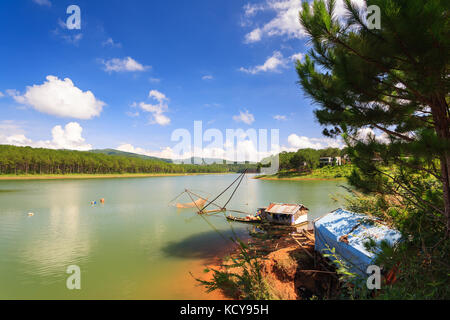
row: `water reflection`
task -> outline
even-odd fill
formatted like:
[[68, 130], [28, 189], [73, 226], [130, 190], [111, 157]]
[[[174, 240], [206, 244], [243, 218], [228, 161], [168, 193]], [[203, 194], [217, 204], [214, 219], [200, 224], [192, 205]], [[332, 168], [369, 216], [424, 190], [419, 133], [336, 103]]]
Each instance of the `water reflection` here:
[[80, 199], [80, 189], [72, 185], [61, 185], [57, 190], [52, 188], [47, 194], [47, 202], [50, 206], [47, 211], [43, 210], [37, 213], [33, 220], [34, 225], [32, 230], [33, 236], [26, 242], [21, 250], [19, 259], [27, 266], [25, 270], [27, 274], [43, 276], [54, 275], [63, 276], [68, 265], [80, 263], [89, 256], [91, 248], [89, 236], [89, 225], [82, 223], [80, 213], [80, 206], [85, 202]]

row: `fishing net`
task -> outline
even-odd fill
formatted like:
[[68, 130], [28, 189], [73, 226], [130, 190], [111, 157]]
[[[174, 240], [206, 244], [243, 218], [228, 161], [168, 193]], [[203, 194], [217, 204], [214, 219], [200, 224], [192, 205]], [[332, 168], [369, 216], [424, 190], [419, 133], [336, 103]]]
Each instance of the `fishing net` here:
[[193, 202], [187, 203], [176, 203], [175, 206], [177, 208], [183, 209], [192, 208], [203, 208], [207, 201], [207, 199], [199, 198]]

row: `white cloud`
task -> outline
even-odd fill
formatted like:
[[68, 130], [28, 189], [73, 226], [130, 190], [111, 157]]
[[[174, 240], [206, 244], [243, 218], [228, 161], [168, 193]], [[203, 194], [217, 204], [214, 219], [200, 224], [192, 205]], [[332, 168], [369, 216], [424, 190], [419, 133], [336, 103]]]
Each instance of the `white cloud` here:
[[130, 57], [123, 58], [125, 59], [114, 58], [106, 61], [102, 61], [105, 67], [104, 71], [111, 72], [142, 72], [152, 67], [148, 66], [145, 66], [141, 64], [132, 58]]
[[61, 36], [66, 42], [74, 45], [77, 46], [80, 41], [83, 37], [83, 34], [81, 33], [74, 35], [61, 35]]
[[249, 17], [253, 16], [259, 11], [261, 11], [265, 9], [265, 6], [262, 4], [251, 4], [249, 3], [244, 6], [245, 16]]
[[[267, 0], [263, 3], [254, 5], [248, 4], [244, 7], [244, 14], [247, 20], [256, 16], [259, 12], [275, 14], [268, 22], [262, 22], [245, 36], [245, 42], [249, 43], [261, 41], [263, 37], [282, 36], [289, 38], [302, 38], [306, 36], [306, 33], [299, 21], [299, 13], [301, 10], [301, 4], [302, 0]], [[336, 0], [336, 6], [335, 13], [337, 17], [342, 17], [344, 14], [344, 0]], [[360, 7], [365, 5], [365, 0], [352, 0], [352, 2], [358, 4]], [[243, 25], [251, 25], [255, 23], [248, 22]]]
[[211, 75], [204, 75], [202, 78], [202, 80], [212, 80], [214, 77]]
[[122, 44], [114, 41], [111, 37], [109, 38], [103, 42], [102, 41], [102, 46], [106, 47], [107, 46], [118, 48], [121, 48], [122, 46]]
[[241, 67], [239, 70], [246, 73], [252, 74], [256, 74], [262, 72], [279, 72], [279, 69], [286, 66], [286, 60], [283, 56], [280, 51], [275, 51], [272, 56], [267, 58], [263, 65], [260, 65], [248, 68]]
[[86, 143], [82, 135], [83, 128], [76, 122], [69, 122], [63, 129], [60, 125], [54, 126], [51, 132], [52, 136], [52, 140], [46, 140], [34, 141], [28, 138], [22, 133], [17, 132], [13, 134], [8, 134], [8, 129], [12, 129], [17, 130], [17, 128], [10, 127], [10, 128], [0, 125], [0, 144], [6, 144], [18, 146], [28, 146], [36, 148], [63, 149], [86, 151], [92, 149], [92, 145]]
[[59, 18], [58, 17], [58, 21], [57, 21], [60, 28], [62, 29], [66, 29], [67, 27], [66, 23], [62, 20]]
[[154, 151], [146, 150], [142, 148], [138, 147], [134, 147], [134, 146], [128, 143], [124, 143], [124, 144], [119, 145], [116, 149], [120, 151], [133, 153], [154, 157], [169, 159], [173, 159], [174, 154], [173, 150], [169, 147], [164, 148], [159, 151]]
[[301, 61], [303, 59], [304, 55], [305, 54], [299, 53], [295, 53], [297, 54], [294, 54], [290, 56], [290, 60], [294, 61], [295, 63], [297, 60]]
[[152, 98], [153, 98], [159, 102], [160, 104], [168, 100], [166, 96], [162, 93], [156, 90], [151, 90], [149, 93], [149, 97]]
[[224, 159], [230, 161], [250, 161], [257, 162], [264, 158], [277, 153], [281, 150], [276, 146], [272, 146], [272, 152], [261, 152], [253, 142], [253, 141], [247, 138], [248, 139], [239, 140], [233, 145], [229, 145], [225, 143], [222, 147], [212, 147], [208, 146], [201, 148], [195, 148], [187, 150], [182, 150], [176, 151], [175, 148], [168, 147], [164, 147], [156, 151], [133, 146], [132, 144], [126, 143], [119, 145], [116, 149], [121, 151], [134, 153], [149, 156], [168, 159], [173, 159], [177, 164], [184, 160], [192, 158], [190, 157], [216, 159]]
[[[343, 0], [337, 0], [336, 3], [335, 12], [335, 16], [339, 17], [343, 17], [346, 13], [345, 5]], [[356, 5], [361, 9], [365, 8], [366, 4], [366, 0], [352, 0], [352, 3]]]
[[273, 116], [273, 119], [281, 121], [286, 121], [287, 119], [288, 118], [284, 115], [277, 115]]
[[299, 12], [301, 8], [301, 0], [283, 0], [279, 1], [267, 0], [264, 4], [255, 6], [248, 6], [244, 7], [246, 16], [249, 17], [254, 16], [259, 12], [272, 12], [276, 15], [269, 22], [265, 23], [260, 27], [255, 28], [245, 36], [245, 42], [250, 43], [260, 41], [265, 36], [286, 36], [290, 38], [300, 38], [306, 35], [299, 22]]
[[160, 113], [157, 113], [153, 115], [154, 117], [154, 123], [158, 124], [162, 126], [169, 125], [171, 121], [171, 119], [166, 116], [165, 115]]
[[152, 118], [150, 122], [152, 124], [157, 124], [163, 126], [170, 124], [171, 119], [167, 117], [164, 113], [168, 111], [168, 98], [162, 93], [156, 90], [151, 90], [149, 93], [149, 97], [158, 102], [157, 104], [148, 104], [144, 102], [137, 103], [135, 102], [132, 106], [139, 106], [143, 111], [148, 112], [152, 114]]
[[304, 136], [299, 136], [295, 134], [288, 135], [288, 142], [291, 147], [297, 149], [309, 148], [316, 149], [321, 149], [329, 147], [340, 148], [344, 145], [338, 140], [329, 138], [311, 138]]
[[357, 131], [357, 132], [354, 138], [360, 141], [368, 143], [371, 139], [375, 138], [375, 139], [378, 143], [382, 143], [386, 144], [390, 143], [390, 141], [389, 137], [385, 132], [378, 134], [373, 129], [369, 128], [362, 128]]
[[0, 98], [4, 97], [5, 96], [0, 90]]
[[51, 3], [49, 0], [33, 0], [33, 2], [39, 5], [43, 6], [47, 6], [51, 7], [52, 4]]
[[257, 28], [245, 35], [245, 42], [248, 43], [257, 42], [261, 40], [262, 36], [262, 30], [258, 28]]
[[105, 103], [95, 98], [94, 94], [90, 91], [83, 91], [75, 86], [71, 79], [67, 78], [63, 80], [58, 79], [58, 77], [50, 75], [46, 77], [46, 81], [41, 85], [28, 86], [24, 95], [20, 95], [18, 91], [14, 90], [7, 90], [7, 93], [14, 98], [16, 102], [28, 105], [39, 111], [44, 113], [61, 117], [67, 117], [81, 119], [91, 119], [92, 117], [99, 116]]
[[83, 37], [83, 33], [73, 33], [73, 30], [68, 30], [67, 27], [66, 23], [60, 19], [58, 19], [57, 24], [58, 22], [58, 27], [54, 30], [52, 31], [55, 36], [59, 37], [65, 41], [66, 42], [73, 45], [78, 46], [79, 42], [81, 41]]
[[250, 125], [255, 121], [254, 115], [248, 112], [250, 111], [246, 110], [245, 111], [245, 112], [240, 111], [240, 114], [235, 116], [233, 116], [233, 120], [237, 122], [242, 122], [247, 124]]

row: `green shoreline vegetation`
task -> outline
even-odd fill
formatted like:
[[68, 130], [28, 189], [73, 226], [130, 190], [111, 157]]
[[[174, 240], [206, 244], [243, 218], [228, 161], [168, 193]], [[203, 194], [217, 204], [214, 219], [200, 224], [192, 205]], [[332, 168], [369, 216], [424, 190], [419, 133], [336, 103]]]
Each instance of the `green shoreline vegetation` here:
[[158, 159], [142, 158], [137, 156], [112, 155], [95, 152], [64, 150], [57, 150], [6, 145], [0, 145], [0, 179], [22, 179], [26, 178], [35, 179], [41, 177], [58, 178], [131, 177], [163, 175], [173, 175], [219, 173], [241, 172], [245, 169], [256, 169], [256, 164], [219, 164], [215, 163], [198, 165], [192, 164], [177, 164]]
[[317, 180], [330, 180], [345, 181], [351, 174], [354, 167], [350, 164], [339, 166], [324, 166], [324, 167], [315, 169], [310, 172], [288, 171], [281, 171], [275, 174], [271, 175], [260, 175], [255, 177], [255, 179], [268, 180], [287, 180], [294, 181]]
[[159, 177], [184, 176], [203, 175], [226, 174], [233, 173], [231, 172], [209, 172], [207, 173], [199, 172], [197, 173], [127, 173], [105, 174], [55, 174], [51, 175], [45, 174], [23, 174], [13, 175], [15, 174], [0, 175], [0, 181], [3, 180], [46, 180], [69, 179], [103, 179], [126, 178], [136, 178]]

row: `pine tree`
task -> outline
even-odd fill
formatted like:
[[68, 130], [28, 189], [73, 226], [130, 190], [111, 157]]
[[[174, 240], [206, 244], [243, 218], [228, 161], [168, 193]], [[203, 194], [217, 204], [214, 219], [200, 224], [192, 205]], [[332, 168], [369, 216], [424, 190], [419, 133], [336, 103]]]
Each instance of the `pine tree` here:
[[[304, 1], [300, 15], [300, 22], [309, 36], [311, 48], [303, 61], [298, 61], [296, 66], [301, 85], [306, 93], [319, 106], [314, 115], [324, 127], [324, 134], [331, 136], [342, 135], [350, 148], [349, 153], [359, 169], [353, 173], [351, 183], [372, 192], [390, 192], [401, 195], [442, 221], [448, 235], [450, 231], [450, 137], [449, 84], [450, 26], [449, 12], [450, 0], [366, 0], [366, 7], [377, 5], [380, 9], [380, 29], [370, 28], [368, 11], [345, 0], [346, 16], [342, 18], [335, 15], [335, 1], [315, 0], [313, 4]], [[423, 179], [416, 179], [415, 173], [438, 181], [439, 188], [427, 186]], [[384, 139], [377, 138], [373, 135], [363, 138], [361, 134], [364, 128], [381, 133]], [[433, 195], [428, 194], [429, 189], [433, 191]]]

